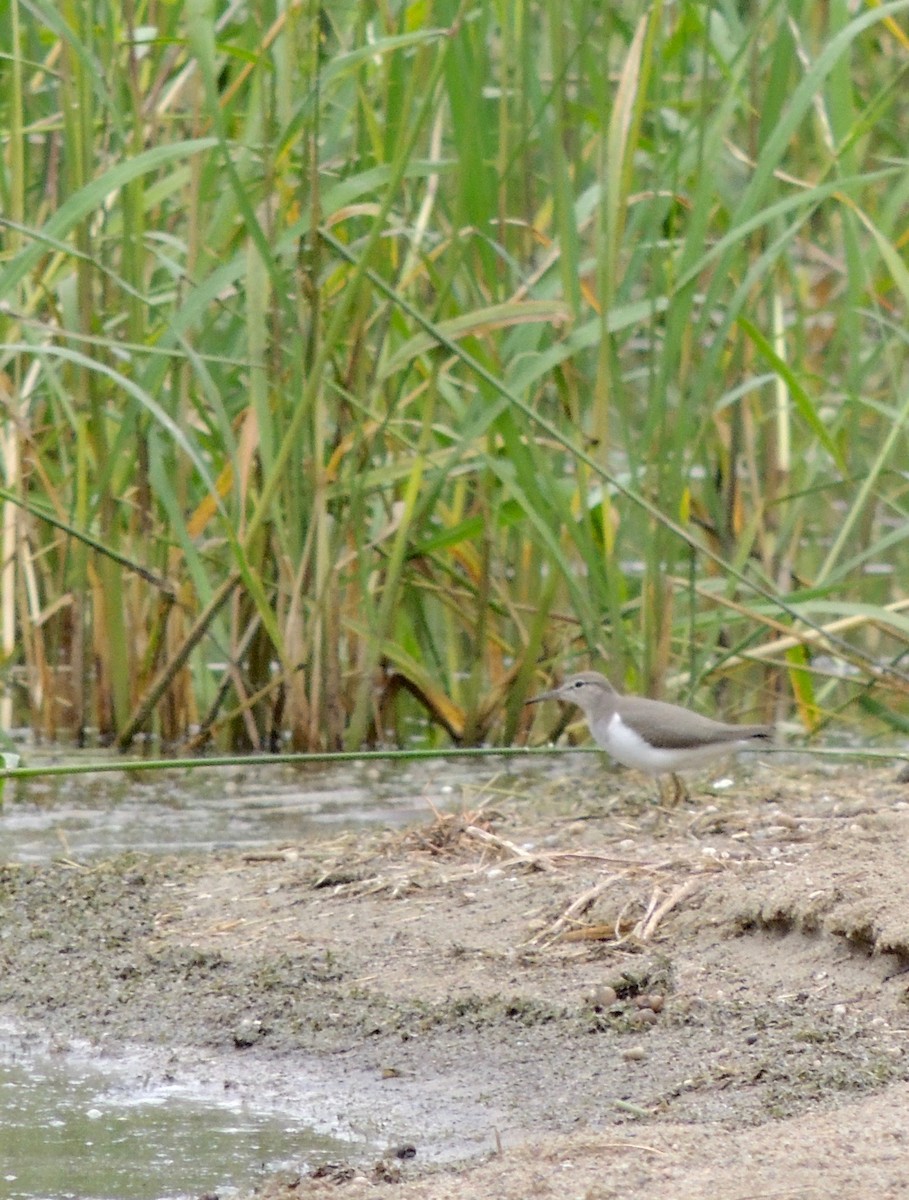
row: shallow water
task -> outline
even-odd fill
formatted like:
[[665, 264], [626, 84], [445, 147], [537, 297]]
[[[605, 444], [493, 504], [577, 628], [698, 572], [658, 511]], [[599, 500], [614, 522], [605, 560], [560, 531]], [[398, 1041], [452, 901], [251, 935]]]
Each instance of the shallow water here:
[[[249, 850], [331, 836], [341, 830], [373, 825], [393, 828], [432, 816], [432, 810], [474, 803], [486, 784], [504, 770], [506, 759], [369, 762], [350, 762], [335, 766], [293, 766], [256, 759], [239, 767], [198, 768], [194, 770], [42, 777], [8, 783], [0, 813], [0, 862], [39, 862], [62, 856], [81, 860], [108, 857], [130, 850], [159, 854], [229, 848]], [[538, 777], [552, 768], [552, 761], [507, 759], [508, 773]], [[28, 765], [39, 765], [31, 755]]]
[[254, 1111], [219, 1080], [176, 1078], [144, 1064], [138, 1051], [106, 1064], [87, 1050], [63, 1053], [7, 1031], [0, 1041], [0, 1196], [5, 1200], [47, 1200], [72, 1196], [85, 1200], [147, 1200], [218, 1193], [226, 1198], [234, 1188], [252, 1186], [264, 1170], [285, 1166], [296, 1171], [351, 1154], [350, 1142], [315, 1129], [293, 1108]]

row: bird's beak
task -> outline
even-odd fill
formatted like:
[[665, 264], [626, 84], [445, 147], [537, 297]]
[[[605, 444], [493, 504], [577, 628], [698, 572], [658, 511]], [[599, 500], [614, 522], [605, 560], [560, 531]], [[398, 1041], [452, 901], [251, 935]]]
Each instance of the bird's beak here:
[[525, 701], [525, 705], [535, 704], [544, 701], [552, 699], [561, 699], [561, 694], [559, 689], [554, 689], [540, 694], [530, 698]]

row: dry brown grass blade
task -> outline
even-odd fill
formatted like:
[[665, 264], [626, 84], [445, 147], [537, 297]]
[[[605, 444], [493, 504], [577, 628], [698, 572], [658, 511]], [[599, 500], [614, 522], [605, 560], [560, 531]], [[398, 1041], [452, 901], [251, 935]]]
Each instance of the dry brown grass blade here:
[[465, 717], [463, 709], [452, 700], [441, 687], [436, 686], [429, 674], [416, 664], [412, 664], [412, 670], [405, 669], [400, 663], [396, 663], [396, 670], [390, 681], [392, 687], [399, 684], [412, 694], [427, 710], [435, 722], [442, 726], [449, 734], [454, 741], [459, 742], [463, 736]]
[[611, 875], [589, 888], [575, 899], [555, 922], [529, 939], [529, 944], [549, 943], [563, 935], [569, 925], [583, 915], [601, 895], [616, 883], [630, 874], [632, 870], [626, 870]]
[[116, 745], [121, 749], [127, 748], [148, 719], [176, 675], [185, 664], [195, 648], [206, 634], [214, 617], [241, 581], [239, 574], [232, 572], [221, 584], [197, 619], [178, 650], [165, 665], [151, 685], [131, 716], [123, 730], [119, 733]]
[[[701, 598], [754, 621], [759, 621], [781, 634], [774, 640], [750, 647], [746, 654], [733, 655], [723, 662], [723, 671], [757, 661], [774, 663], [788, 652], [802, 646], [814, 647], [843, 656], [842, 646], [834, 647], [826, 645], [826, 637], [838, 637], [844, 633], [870, 626], [878, 629], [885, 623], [868, 614], [854, 614], [833, 620], [817, 628], [805, 628], [796, 633], [774, 616], [755, 612], [735, 600], [695, 584], [695, 589]], [[898, 614], [909, 610], [909, 599], [903, 598], [881, 606], [881, 612]], [[905, 679], [900, 673], [887, 671], [888, 682], [907, 687]], [[688, 580], [674, 579], [673, 585], [686, 589], [689, 585]], [[869, 670], [868, 661], [864, 656], [855, 664]], [[787, 667], [783, 660], [779, 665]]]
[[586, 926], [566, 932], [560, 936], [559, 940], [563, 942], [613, 941], [617, 933], [613, 924], [601, 924], [596, 925]]

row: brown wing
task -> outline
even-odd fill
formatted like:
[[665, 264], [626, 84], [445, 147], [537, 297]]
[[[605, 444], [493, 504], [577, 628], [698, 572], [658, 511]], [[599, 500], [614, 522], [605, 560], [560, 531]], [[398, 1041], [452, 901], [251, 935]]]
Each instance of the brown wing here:
[[624, 696], [621, 700], [619, 714], [638, 729], [653, 746], [666, 749], [686, 749], [706, 742], [734, 742], [752, 739], [771, 740], [773, 732], [772, 727], [761, 725], [733, 725], [720, 722], [679, 706], [645, 698]]

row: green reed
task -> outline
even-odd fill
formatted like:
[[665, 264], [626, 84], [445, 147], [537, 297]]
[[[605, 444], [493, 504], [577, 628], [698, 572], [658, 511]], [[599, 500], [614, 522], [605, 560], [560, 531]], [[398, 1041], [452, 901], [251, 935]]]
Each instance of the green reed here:
[[819, 9], [799, 4], [468, 2], [256, 6], [11, 2], [1, 7], [2, 69], [2, 472], [6, 561], [0, 580], [0, 616], [10, 695], [42, 733], [132, 741], [145, 733], [171, 744], [354, 750], [373, 741], [511, 742], [529, 731], [522, 701], [544, 676], [569, 666], [606, 664], [617, 684], [728, 710], [791, 717], [811, 729], [862, 721], [864, 730], [898, 728], [906, 691], [907, 427], [905, 73], [909, 0], [856, 11], [842, 0]]

